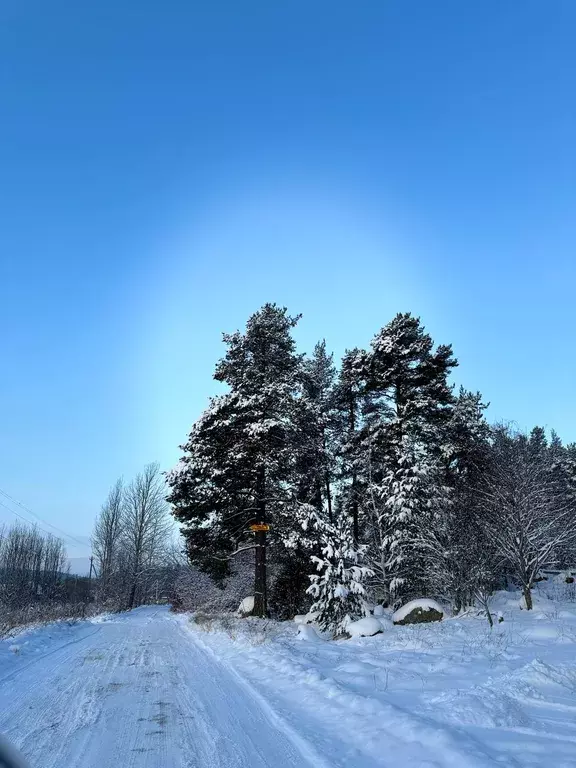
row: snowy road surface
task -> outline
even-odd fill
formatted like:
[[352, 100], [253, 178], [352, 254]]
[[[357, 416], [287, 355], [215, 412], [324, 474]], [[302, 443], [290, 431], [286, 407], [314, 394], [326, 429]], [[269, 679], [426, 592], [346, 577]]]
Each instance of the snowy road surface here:
[[490, 632], [484, 619], [452, 619], [436, 625], [386, 628], [379, 636], [339, 642], [298, 639], [296, 624], [225, 618], [202, 624], [190, 624], [190, 616], [170, 614], [166, 608], [150, 607], [70, 625], [64, 622], [28, 630], [14, 638], [0, 640], [0, 731], [19, 747], [35, 768], [362, 768], [576, 768], [576, 610], [573, 602], [555, 606], [546, 602], [529, 615], [505, 595], [500, 602], [507, 620]]
[[99, 624], [79, 625], [58, 648], [16, 659], [14, 669], [7, 673], [4, 665], [0, 677], [0, 731], [21, 748], [33, 768], [181, 768], [243, 767], [258, 768], [289, 768], [324, 764], [320, 758], [267, 708], [263, 700], [197, 643], [179, 620], [162, 608], [143, 608]]

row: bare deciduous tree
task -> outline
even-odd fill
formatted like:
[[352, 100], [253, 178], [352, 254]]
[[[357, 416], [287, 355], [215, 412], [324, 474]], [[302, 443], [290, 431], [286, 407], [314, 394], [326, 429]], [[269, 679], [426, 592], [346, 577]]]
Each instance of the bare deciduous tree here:
[[110, 589], [111, 583], [117, 571], [122, 528], [122, 517], [124, 493], [123, 482], [120, 478], [111, 489], [96, 521], [92, 539], [92, 547], [102, 592], [106, 595]]
[[146, 577], [160, 562], [162, 553], [168, 545], [172, 526], [167, 514], [166, 493], [164, 482], [159, 470], [159, 465], [154, 463], [147, 466], [129, 485], [126, 489], [122, 515], [122, 551], [129, 576], [127, 606], [130, 610], [136, 603], [138, 589], [145, 585]]
[[493, 542], [501, 563], [509, 568], [522, 587], [527, 610], [533, 609], [531, 589], [540, 570], [555, 563], [560, 549], [576, 540], [576, 518], [573, 505], [559, 491], [553, 477], [546, 466], [529, 452], [526, 441], [501, 432], [495, 446], [494, 460], [490, 471], [479, 489], [479, 499], [482, 521], [487, 534]]

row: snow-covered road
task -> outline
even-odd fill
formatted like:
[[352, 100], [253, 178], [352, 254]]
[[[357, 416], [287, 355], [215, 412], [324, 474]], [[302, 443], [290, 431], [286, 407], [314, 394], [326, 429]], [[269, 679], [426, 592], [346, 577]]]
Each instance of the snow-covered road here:
[[0, 674], [0, 732], [17, 744], [34, 768], [210, 768], [214, 767], [287, 768], [324, 765], [323, 760], [268, 708], [264, 700], [197, 643], [181, 621], [163, 608], [145, 608], [96, 624], [82, 624], [71, 631], [67, 639], [53, 642], [58, 647], [27, 654], [16, 652], [12, 670], [3, 665]]
[[149, 607], [72, 624], [65, 622], [29, 629], [0, 643], [0, 731], [22, 750], [33, 768], [383, 768], [576, 768], [576, 611], [571, 603], [554, 606], [541, 599], [542, 605], [528, 616], [507, 593], [499, 600], [507, 620], [490, 631], [484, 619], [464, 618], [446, 620], [440, 624], [405, 627], [388, 626], [376, 637], [339, 642], [299, 639], [296, 624], [221, 617], [191, 624], [190, 616], [172, 614], [164, 607]]

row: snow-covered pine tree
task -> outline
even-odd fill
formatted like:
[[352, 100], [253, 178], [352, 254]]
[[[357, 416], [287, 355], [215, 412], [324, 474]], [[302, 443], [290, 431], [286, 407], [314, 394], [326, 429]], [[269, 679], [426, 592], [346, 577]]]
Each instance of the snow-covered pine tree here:
[[311, 583], [307, 591], [315, 600], [310, 610], [318, 614], [316, 621], [322, 630], [332, 632], [335, 637], [345, 633], [347, 625], [353, 620], [363, 615], [364, 611], [365, 580], [371, 575], [370, 569], [361, 563], [366, 547], [355, 543], [350, 518], [343, 514], [338, 515], [336, 521], [332, 523], [324, 516], [311, 507], [304, 527], [316, 530], [320, 541], [321, 556], [312, 556], [312, 561], [316, 566], [318, 573], [310, 576]]
[[338, 500], [345, 513], [352, 518], [354, 540], [358, 542], [360, 538], [360, 502], [364, 491], [359, 473], [360, 441], [360, 434], [363, 417], [365, 396], [363, 391], [367, 372], [367, 352], [356, 348], [346, 352], [342, 360], [339, 376], [334, 388], [334, 434], [334, 453], [337, 459], [339, 492]]
[[251, 533], [250, 524], [270, 524], [273, 538], [278, 539], [285, 533], [282, 529], [290, 519], [287, 509], [293, 504], [292, 473], [295, 438], [294, 411], [300, 384], [301, 357], [297, 355], [291, 332], [298, 319], [289, 316], [286, 309], [267, 303], [249, 319], [244, 333], [223, 334], [227, 352], [216, 368], [215, 379], [228, 385], [228, 393], [212, 400], [210, 406], [193, 428], [178, 467], [167, 476], [174, 516], [180, 521], [191, 561], [216, 578], [223, 578], [230, 573], [230, 558], [236, 553], [252, 547], [256, 551], [255, 615], [264, 616], [267, 611], [266, 579], [265, 575], [266, 531]]
[[450, 504], [445, 506], [443, 514], [436, 518], [436, 525], [431, 532], [436, 543], [426, 571], [435, 594], [452, 601], [456, 612], [474, 602], [475, 595], [485, 594], [486, 586], [491, 581], [487, 578], [488, 564], [493, 562], [490, 542], [486, 540], [478, 520], [478, 508], [476, 486], [489, 465], [491, 448], [490, 441], [492, 430], [486, 421], [484, 414], [487, 405], [483, 403], [481, 393], [468, 391], [461, 387], [444, 430], [441, 450], [442, 480], [450, 490]]
[[325, 341], [316, 344], [313, 355], [304, 359], [301, 372], [302, 383], [300, 396], [297, 400], [295, 410], [296, 439], [294, 445], [293, 485], [295, 497], [295, 507], [287, 512], [290, 517], [284, 528], [287, 532], [280, 547], [274, 552], [278, 568], [271, 595], [271, 604], [276, 615], [282, 618], [289, 618], [308, 609], [310, 600], [306, 593], [311, 555], [319, 552], [316, 538], [304, 533], [300, 525], [294, 526], [292, 516], [300, 517], [301, 509], [311, 507], [331, 519], [333, 510], [334, 449], [333, 444], [333, 387], [335, 375], [333, 356], [326, 351]]
[[323, 515], [319, 514], [311, 507], [305, 527], [316, 531], [319, 538], [321, 555], [313, 555], [311, 559], [318, 572], [310, 576], [311, 583], [307, 591], [315, 599], [310, 610], [318, 614], [316, 621], [321, 629], [336, 636], [343, 634], [348, 624], [363, 615], [366, 591], [364, 583], [372, 574], [371, 569], [361, 563], [366, 549], [365, 545], [355, 543], [350, 517], [342, 514], [338, 515], [336, 520], [333, 524]]
[[[376, 509], [369, 514], [370, 526], [377, 525], [380, 530], [367, 532], [371, 547], [369, 562], [383, 565], [388, 572], [388, 588], [391, 595], [407, 597], [416, 589], [421, 589], [424, 564], [416, 535], [421, 535], [432, 511], [439, 516], [444, 502], [444, 485], [438, 475], [443, 431], [450, 418], [454, 399], [448, 377], [452, 368], [457, 365], [450, 346], [441, 345], [436, 348], [418, 319], [407, 313], [398, 315], [374, 337], [365, 364], [365, 418], [361, 436], [362, 448], [359, 454], [364, 467], [370, 467], [370, 482], [364, 495]], [[373, 551], [376, 541], [384, 551]]]
[[[570, 444], [564, 446], [558, 434], [552, 429], [548, 446], [546, 459], [550, 474], [566, 503], [574, 509], [576, 515], [576, 444]], [[557, 548], [557, 565], [561, 568], [573, 568], [576, 563], [576, 542], [570, 542]]]
[[436, 463], [423, 446], [415, 442], [409, 436], [403, 436], [397, 455], [386, 469], [378, 490], [381, 498], [381, 509], [378, 525], [381, 532], [381, 546], [380, 559], [384, 558], [383, 569], [389, 580], [388, 585], [389, 599], [401, 594], [406, 598], [427, 595], [431, 585], [430, 565], [437, 553], [438, 540], [435, 534], [445, 523], [443, 518], [447, 513], [449, 499]]
[[545, 465], [549, 461], [548, 443], [545, 430], [541, 426], [536, 426], [531, 431], [528, 440], [528, 451], [531, 457], [536, 461], [540, 461]]
[[312, 356], [303, 361], [302, 372], [302, 393], [299, 403], [299, 443], [296, 472], [299, 478], [299, 501], [311, 504], [320, 511], [325, 511], [330, 521], [333, 511], [332, 489], [334, 470], [334, 454], [333, 435], [335, 418], [334, 411], [334, 391], [335, 369], [332, 355], [327, 353], [325, 341], [317, 343]]

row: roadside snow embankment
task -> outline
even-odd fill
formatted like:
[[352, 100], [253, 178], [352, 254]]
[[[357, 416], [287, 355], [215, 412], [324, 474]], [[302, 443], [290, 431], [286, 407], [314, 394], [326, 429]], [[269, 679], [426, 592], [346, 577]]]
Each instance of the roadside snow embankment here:
[[0, 682], [9, 678], [13, 673], [43, 657], [69, 644], [77, 642], [100, 630], [99, 624], [109, 619], [108, 614], [82, 620], [63, 620], [46, 624], [37, 624], [15, 629], [10, 632], [0, 640]]
[[444, 622], [406, 626], [387, 624], [383, 632], [374, 636], [327, 643], [311, 625], [269, 622], [255, 619], [223, 620], [226, 627], [214, 622], [207, 632], [193, 622], [189, 626], [194, 635], [268, 700], [273, 708], [335, 765], [356, 766], [390, 765], [467, 768], [493, 765], [574, 767], [576, 735], [576, 604], [555, 604], [536, 598], [534, 611], [519, 610], [520, 597], [502, 592], [494, 601], [493, 610], [503, 614], [504, 621], [490, 632], [485, 617], [444, 618]]

